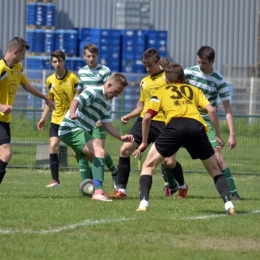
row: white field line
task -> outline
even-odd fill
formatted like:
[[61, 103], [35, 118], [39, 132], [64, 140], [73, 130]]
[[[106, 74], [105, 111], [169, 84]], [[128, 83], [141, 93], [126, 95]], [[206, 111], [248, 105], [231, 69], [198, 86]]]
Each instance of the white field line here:
[[[134, 218], [128, 218], [130, 219], [124, 218], [120, 218], [122, 219], [114, 219], [110, 220], [106, 219], [100, 220], [85, 220], [85, 221], [69, 225], [53, 229], [36, 231], [30, 230], [18, 230], [4, 229], [0, 229], [0, 234], [12, 234], [16, 233], [31, 234], [43, 234], [58, 233], [67, 230], [71, 230], [77, 228], [81, 226], [88, 226], [95, 225], [112, 223], [119, 222], [137, 220]], [[212, 215], [207, 215], [199, 216], [195, 217], [181, 218], [181, 220], [197, 220], [214, 218], [223, 217], [227, 217], [227, 215], [225, 214], [216, 214]], [[254, 211], [242, 213], [238, 213], [237, 215], [243, 215], [260, 214], [260, 210], [254, 210]], [[174, 218], [175, 221], [178, 218]]]
[[[207, 219], [212, 218], [225, 217], [229, 215], [225, 214], [215, 214], [213, 215], [206, 215], [194, 217], [182, 218], [182, 220], [194, 220]], [[236, 214], [238, 215], [247, 215], [256, 214], [260, 214], [260, 210], [255, 210], [251, 212], [239, 213]]]
[[106, 219], [100, 220], [85, 220], [85, 221], [69, 225], [57, 228], [46, 230], [35, 231], [31, 230], [17, 230], [5, 229], [7, 230], [0, 229], [0, 234], [11, 234], [15, 233], [34, 234], [43, 234], [58, 233], [66, 230], [70, 230], [83, 226], [89, 226], [93, 225], [106, 224], [116, 222], [130, 221], [135, 219], [128, 218], [130, 219], [124, 218], [120, 218], [122, 219], [114, 219], [110, 220]]

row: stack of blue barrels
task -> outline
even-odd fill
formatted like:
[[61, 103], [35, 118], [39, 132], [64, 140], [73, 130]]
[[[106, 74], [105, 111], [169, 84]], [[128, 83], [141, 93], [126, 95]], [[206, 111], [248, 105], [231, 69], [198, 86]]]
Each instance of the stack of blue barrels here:
[[119, 30], [107, 29], [91, 29], [90, 32], [90, 39], [91, 43], [96, 45], [98, 47], [99, 51], [99, 61], [101, 64], [109, 67], [111, 71], [116, 72], [120, 71], [121, 47], [121, 31]]
[[167, 31], [153, 30], [147, 30], [146, 33], [146, 47], [149, 48], [154, 47], [159, 53], [161, 57], [167, 57]]
[[142, 30], [122, 30], [122, 72], [131, 73], [144, 73], [145, 71], [141, 61], [141, 57], [146, 48], [146, 32]]
[[78, 53], [78, 31], [76, 30], [70, 29], [72, 30], [65, 30], [61, 29], [55, 31], [55, 48], [56, 50], [60, 49], [64, 51], [67, 55], [75, 55], [75, 57]]

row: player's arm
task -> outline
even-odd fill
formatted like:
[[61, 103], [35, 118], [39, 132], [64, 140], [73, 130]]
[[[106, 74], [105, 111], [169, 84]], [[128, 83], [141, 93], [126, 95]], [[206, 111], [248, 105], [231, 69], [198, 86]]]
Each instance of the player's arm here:
[[148, 109], [142, 120], [142, 142], [133, 154], [136, 159], [141, 153], [148, 145], [148, 136], [150, 128], [152, 118], [158, 113], [151, 109]]
[[43, 99], [50, 108], [55, 109], [55, 107], [54, 103], [50, 98], [46, 96], [35, 87], [28, 82], [24, 83], [20, 83], [23, 88], [27, 91], [33, 95]]
[[79, 100], [76, 98], [74, 98], [71, 103], [70, 105], [69, 118], [73, 120], [77, 118], [76, 110], [77, 110], [79, 104]]
[[51, 109], [46, 104], [40, 120], [39, 121], [37, 125], [38, 130], [42, 130], [44, 127], [46, 119]]
[[229, 137], [228, 141], [229, 149], [231, 149], [235, 148], [236, 144], [235, 130], [234, 125], [233, 116], [230, 101], [228, 100], [224, 101], [223, 100], [223, 104], [225, 112], [226, 118], [228, 125], [230, 134]]
[[122, 136], [113, 126], [110, 122], [104, 122], [106, 123], [102, 123], [102, 125], [107, 132], [114, 137], [119, 140], [125, 142], [133, 142], [133, 136], [131, 135], [126, 135]]
[[139, 104], [133, 111], [126, 115], [121, 118], [121, 121], [125, 124], [131, 119], [137, 116], [139, 116], [142, 111], [144, 107], [144, 103], [139, 101]]
[[225, 143], [223, 139], [220, 136], [219, 122], [217, 114], [215, 108], [210, 104], [208, 104], [204, 109], [208, 114], [213, 127], [215, 131], [216, 137], [217, 142], [220, 144], [220, 148], [222, 148], [223, 147]]

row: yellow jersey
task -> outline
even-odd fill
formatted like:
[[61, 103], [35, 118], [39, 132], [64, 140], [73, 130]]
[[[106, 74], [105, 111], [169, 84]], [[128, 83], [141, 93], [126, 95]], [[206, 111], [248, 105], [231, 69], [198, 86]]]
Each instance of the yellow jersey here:
[[[7, 66], [6, 62], [2, 59], [1, 61], [0, 59], [0, 103], [5, 105], [9, 105], [12, 106], [14, 102], [18, 88], [21, 83], [27, 83], [28, 81], [27, 77], [26, 76], [23, 71], [21, 64], [16, 64], [11, 68]], [[0, 112], [0, 120], [1, 122], [10, 123], [12, 118], [12, 113], [5, 115], [4, 113]]]
[[55, 73], [51, 75], [46, 79], [46, 83], [48, 95], [49, 98], [55, 102], [55, 109], [52, 113], [51, 122], [60, 125], [60, 124], [64, 117], [67, 111], [69, 110], [70, 104], [74, 97], [78, 83], [78, 76], [75, 74], [69, 71], [67, 71], [64, 77], [60, 79], [57, 78], [56, 73]]
[[[150, 75], [146, 77], [143, 78], [140, 83], [140, 97], [139, 101], [144, 103], [144, 108], [141, 113], [140, 117], [144, 117], [144, 116], [147, 111], [149, 102], [151, 98], [157, 90], [165, 86], [166, 86], [165, 76], [165, 72], [163, 71], [153, 76]], [[153, 120], [158, 121], [165, 121], [165, 117], [163, 113], [161, 112], [159, 112], [153, 119]]]
[[208, 132], [207, 125], [197, 109], [199, 108], [203, 109], [210, 103], [207, 99], [203, 92], [199, 89], [189, 84], [175, 83], [161, 88], [154, 94], [149, 103], [147, 107], [157, 113], [162, 112], [166, 118], [165, 123], [166, 125], [170, 122], [172, 118], [190, 118], [199, 121], [204, 127], [206, 132], [207, 130]]

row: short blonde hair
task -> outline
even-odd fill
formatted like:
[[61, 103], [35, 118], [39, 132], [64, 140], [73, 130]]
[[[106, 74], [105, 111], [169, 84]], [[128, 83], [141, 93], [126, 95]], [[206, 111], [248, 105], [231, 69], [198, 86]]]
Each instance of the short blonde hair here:
[[128, 84], [126, 77], [122, 74], [117, 72], [115, 72], [111, 74], [109, 78], [109, 79], [113, 79], [114, 80], [124, 87], [126, 87]]

